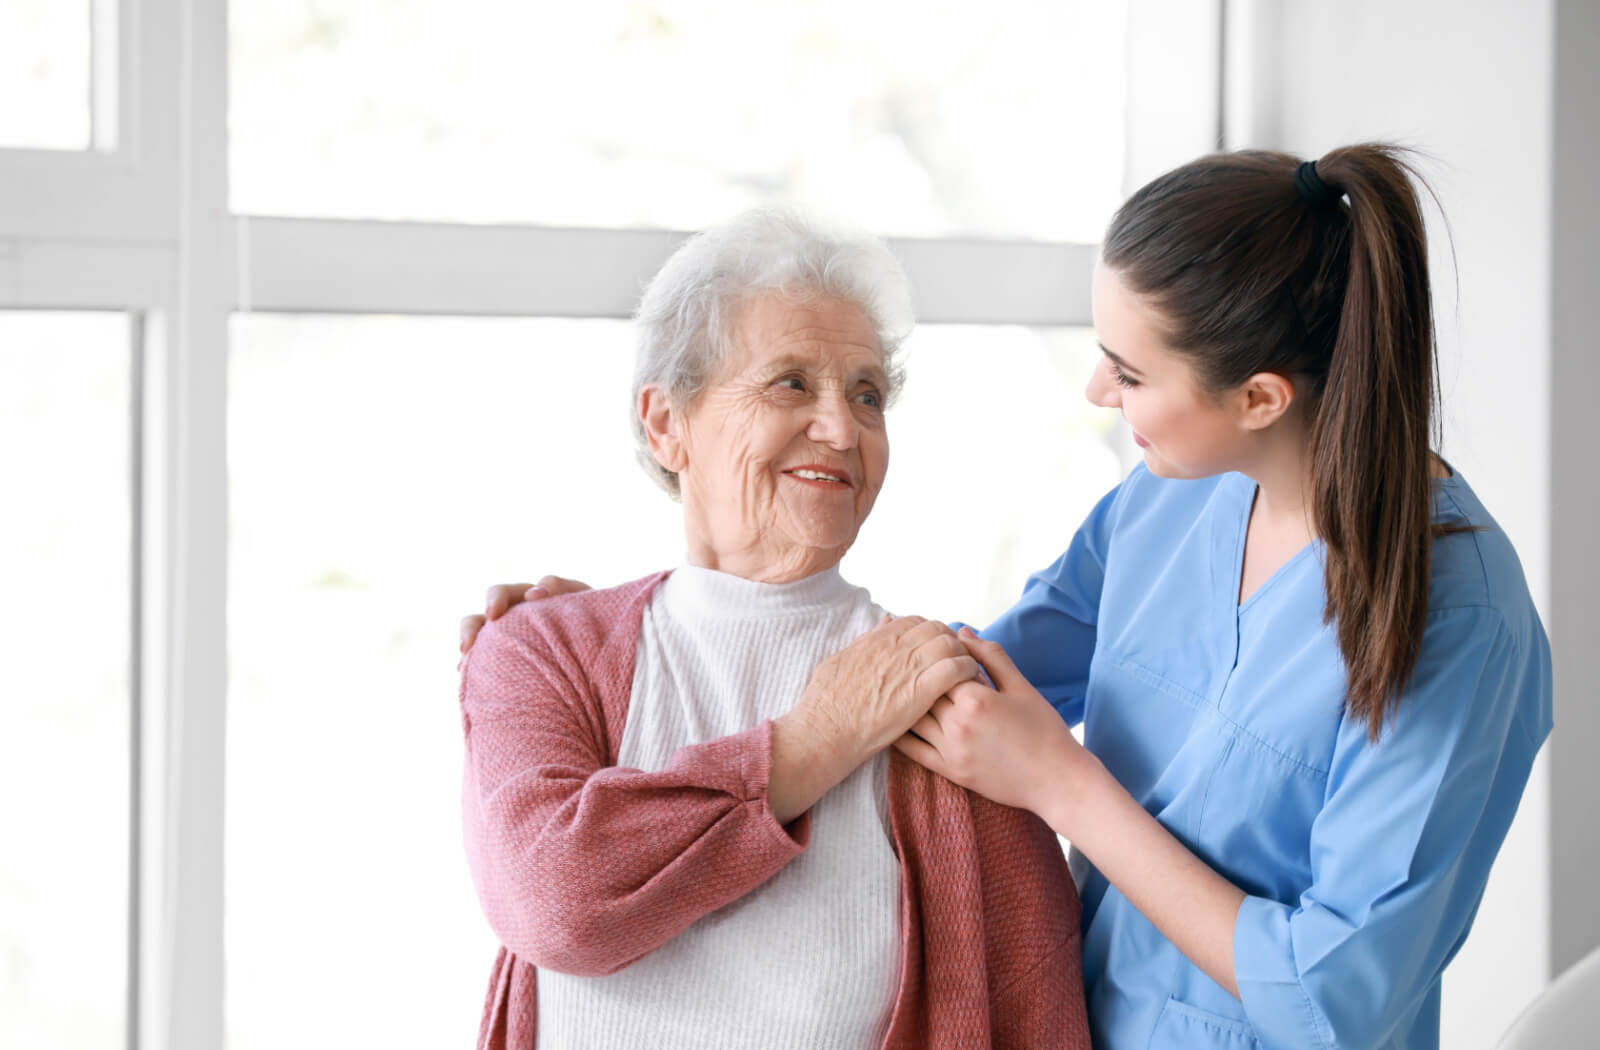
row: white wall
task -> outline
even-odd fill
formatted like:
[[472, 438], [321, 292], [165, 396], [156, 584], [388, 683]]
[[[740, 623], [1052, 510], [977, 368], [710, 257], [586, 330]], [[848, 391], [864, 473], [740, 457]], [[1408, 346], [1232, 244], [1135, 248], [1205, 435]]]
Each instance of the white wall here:
[[1590, 0], [1557, 0], [1555, 34], [1555, 97], [1553, 121], [1552, 294], [1552, 526], [1551, 633], [1555, 653], [1557, 730], [1552, 741], [1552, 910], [1557, 919], [1551, 934], [1554, 971], [1561, 971], [1600, 944], [1600, 895], [1595, 892], [1600, 864], [1600, 822], [1594, 809], [1600, 800], [1600, 702], [1600, 616], [1594, 615], [1594, 596], [1600, 592], [1600, 562], [1593, 539], [1600, 516], [1600, 472], [1593, 457], [1600, 442], [1600, 416], [1593, 403], [1600, 381], [1596, 334], [1600, 329], [1600, 150], [1600, 63], [1600, 5]]
[[[1454, 245], [1436, 220], [1431, 227], [1444, 408], [1444, 454], [1468, 479], [1513, 540], [1546, 624], [1555, 627], [1552, 600], [1552, 264], [1554, 41], [1557, 0], [1347, 0], [1247, 0], [1231, 14], [1229, 88], [1230, 146], [1277, 147], [1312, 158], [1335, 146], [1375, 138], [1419, 147], [1436, 159], [1424, 167], [1445, 209]], [[1546, 746], [1493, 875], [1472, 935], [1446, 975], [1442, 1046], [1487, 1049], [1549, 980], [1553, 941], [1551, 747]], [[1592, 165], [1572, 192], [1594, 195]], [[1586, 872], [1600, 861], [1591, 848]]]

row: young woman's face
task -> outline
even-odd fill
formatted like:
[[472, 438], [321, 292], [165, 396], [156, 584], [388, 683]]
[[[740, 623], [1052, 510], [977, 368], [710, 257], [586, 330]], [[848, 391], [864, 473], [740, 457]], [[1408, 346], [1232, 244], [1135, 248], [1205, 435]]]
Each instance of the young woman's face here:
[[1118, 408], [1126, 420], [1150, 470], [1161, 477], [1199, 479], [1240, 468], [1247, 433], [1226, 401], [1201, 388], [1189, 363], [1167, 345], [1154, 309], [1124, 284], [1117, 272], [1101, 263], [1096, 266], [1093, 285], [1093, 318], [1103, 355], [1087, 385], [1086, 396], [1095, 405]]

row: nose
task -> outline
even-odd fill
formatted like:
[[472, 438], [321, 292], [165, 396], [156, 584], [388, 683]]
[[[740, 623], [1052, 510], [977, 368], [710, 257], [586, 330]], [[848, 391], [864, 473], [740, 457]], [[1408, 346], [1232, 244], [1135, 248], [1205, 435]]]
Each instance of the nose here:
[[849, 403], [843, 396], [831, 395], [817, 398], [815, 411], [806, 431], [807, 437], [814, 442], [842, 451], [854, 448], [859, 440], [860, 425], [852, 411]]
[[1109, 359], [1102, 356], [1092, 372], [1085, 390], [1085, 396], [1091, 403], [1101, 407], [1113, 408], [1121, 406], [1121, 389], [1112, 377]]

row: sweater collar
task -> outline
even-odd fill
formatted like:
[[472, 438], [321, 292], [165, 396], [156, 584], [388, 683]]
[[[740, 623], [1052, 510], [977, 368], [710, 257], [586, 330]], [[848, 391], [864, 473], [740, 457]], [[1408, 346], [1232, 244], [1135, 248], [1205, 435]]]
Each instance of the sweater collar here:
[[842, 578], [838, 565], [795, 582], [776, 584], [753, 581], [716, 570], [684, 564], [673, 571], [663, 584], [661, 598], [667, 611], [676, 618], [688, 620], [756, 619], [816, 612], [838, 604], [857, 589]]

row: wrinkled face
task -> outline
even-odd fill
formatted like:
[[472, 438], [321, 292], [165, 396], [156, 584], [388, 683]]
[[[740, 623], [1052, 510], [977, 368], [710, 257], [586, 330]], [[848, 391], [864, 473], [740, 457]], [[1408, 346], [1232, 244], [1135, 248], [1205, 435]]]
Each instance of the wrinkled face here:
[[1085, 394], [1096, 406], [1120, 408], [1151, 472], [1169, 478], [1201, 478], [1237, 469], [1245, 456], [1245, 431], [1223, 401], [1201, 387], [1189, 362], [1168, 346], [1155, 310], [1122, 282], [1116, 271], [1098, 263], [1093, 286], [1093, 318], [1103, 355], [1090, 380]]
[[884, 412], [887, 383], [881, 346], [868, 316], [854, 303], [827, 297], [797, 304], [775, 294], [755, 298], [745, 307], [735, 329], [735, 353], [704, 392], [681, 414], [678, 431], [685, 462], [678, 474], [691, 542], [709, 546], [721, 568], [754, 578], [797, 577], [833, 566], [852, 544], [883, 483], [889, 458]]

